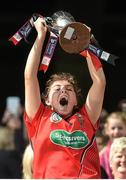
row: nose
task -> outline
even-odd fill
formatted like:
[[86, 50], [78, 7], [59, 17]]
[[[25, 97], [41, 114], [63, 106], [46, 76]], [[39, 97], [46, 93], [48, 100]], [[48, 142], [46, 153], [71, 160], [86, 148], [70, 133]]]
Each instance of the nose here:
[[115, 128], [114, 132], [115, 136], [120, 136], [120, 130], [117, 128]]
[[66, 88], [64, 87], [65, 86], [61, 87], [61, 92], [64, 93], [66, 92]]
[[123, 155], [121, 159], [122, 162], [126, 162], [126, 155]]

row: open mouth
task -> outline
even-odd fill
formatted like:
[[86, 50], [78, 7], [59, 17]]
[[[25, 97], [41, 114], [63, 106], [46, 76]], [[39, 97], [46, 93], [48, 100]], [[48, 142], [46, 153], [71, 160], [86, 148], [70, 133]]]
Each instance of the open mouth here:
[[61, 103], [59, 104], [63, 106], [68, 105], [68, 100], [65, 98], [61, 98], [59, 103]]

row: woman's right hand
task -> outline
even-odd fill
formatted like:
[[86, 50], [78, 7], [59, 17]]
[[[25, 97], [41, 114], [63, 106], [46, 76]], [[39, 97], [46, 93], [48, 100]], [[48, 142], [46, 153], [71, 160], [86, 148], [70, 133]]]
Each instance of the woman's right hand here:
[[40, 17], [38, 17], [38, 18], [34, 23], [35, 28], [38, 34], [38, 37], [40, 35], [41, 36], [45, 36], [47, 31], [46, 23], [45, 22], [44, 18]]

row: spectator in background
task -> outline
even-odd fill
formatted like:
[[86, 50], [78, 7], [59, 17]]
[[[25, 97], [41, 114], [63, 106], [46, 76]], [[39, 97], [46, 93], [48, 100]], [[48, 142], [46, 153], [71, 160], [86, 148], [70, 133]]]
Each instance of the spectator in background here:
[[100, 122], [99, 127], [99, 131], [101, 131], [101, 132], [105, 137], [104, 129], [104, 125], [106, 121], [106, 119], [109, 114], [105, 108], [103, 108], [100, 115], [99, 120]]
[[22, 164], [23, 170], [22, 168], [23, 175], [23, 179], [32, 179], [32, 175], [33, 171], [32, 169], [33, 155], [33, 150], [31, 146], [31, 144], [28, 144], [26, 147], [23, 155]]
[[118, 110], [126, 113], [126, 99], [123, 99], [119, 101], [117, 107]]
[[108, 175], [109, 179], [112, 179], [113, 177], [110, 166], [109, 162], [109, 158], [110, 148], [112, 143], [115, 138], [126, 136], [126, 116], [124, 116], [124, 113], [120, 112], [111, 112], [113, 113], [109, 114], [106, 120], [105, 127], [105, 133], [109, 138], [109, 140], [107, 144], [100, 153], [100, 164], [105, 170]]
[[99, 120], [100, 122], [98, 131], [96, 133], [96, 140], [99, 151], [100, 152], [107, 143], [108, 139], [108, 136], [106, 136], [104, 131], [104, 127], [106, 120], [107, 117], [109, 113], [108, 113], [106, 109], [103, 108], [100, 115]]
[[16, 130], [21, 128], [21, 123], [20, 119], [16, 116], [14, 115], [16, 114], [13, 114], [7, 110], [5, 110], [2, 120], [2, 124], [7, 126], [8, 127], [13, 130]]
[[[97, 132], [96, 133], [96, 141], [98, 148], [99, 152], [99, 154], [102, 150], [106, 145], [108, 141], [108, 137], [105, 135], [104, 130], [104, 126], [106, 118], [108, 114], [108, 112], [103, 108], [101, 112], [100, 119], [99, 117], [100, 123], [99, 128]], [[101, 168], [101, 179], [108, 179], [108, 176], [105, 170], [102, 166], [100, 166]]]
[[110, 155], [109, 159], [111, 170], [112, 168], [112, 173], [114, 177], [114, 179], [126, 179], [126, 137], [119, 137], [121, 138], [116, 138], [113, 142], [110, 149]]
[[109, 136], [106, 136], [102, 133], [100, 129], [96, 132], [96, 141], [98, 148], [99, 152], [101, 152], [101, 150], [105, 147], [107, 143], [109, 138], [107, 137]]
[[[10, 106], [6, 105], [5, 111], [4, 111], [1, 123], [1, 127], [2, 126], [6, 128], [12, 132], [13, 132], [13, 143], [15, 148], [13, 152], [11, 150], [11, 154], [10, 151], [7, 155], [11, 158], [10, 156], [12, 155], [12, 164], [10, 165], [11, 162], [11, 159], [9, 159], [10, 162], [8, 164], [13, 171], [13, 165], [14, 167], [17, 162], [17, 165], [15, 169], [15, 176], [12, 178], [21, 178], [21, 173], [22, 157], [26, 144], [26, 140], [24, 136], [24, 126], [23, 115], [24, 109], [21, 103], [19, 103], [19, 105], [16, 109], [15, 105], [14, 108], [12, 102]], [[15, 157], [16, 155], [16, 161], [13, 157]], [[2, 162], [1, 160], [1, 164], [2, 166]], [[5, 176], [8, 177], [9, 179], [9, 176]], [[3, 166], [4, 168], [4, 163]], [[10, 177], [11, 179], [11, 174]], [[13, 162], [14, 161], [16, 162]]]
[[[2, 121], [1, 120], [1, 125], [2, 125], [6, 126], [14, 131], [14, 140], [16, 148], [20, 155], [21, 157], [22, 155], [26, 145], [26, 140], [24, 136], [24, 125], [23, 116], [24, 110], [23, 106], [20, 102], [19, 100], [18, 106], [14, 106], [13, 108], [13, 103], [12, 103], [9, 105], [8, 101], [5, 102], [7, 102], [5, 110], [3, 114]], [[13, 98], [16, 98], [14, 97], [8, 97], [7, 99], [11, 98], [13, 101]]]
[[3, 179], [20, 179], [21, 177], [21, 168], [20, 159], [18, 155], [17, 151], [15, 147], [14, 138], [14, 131], [7, 127], [0, 127], [0, 178]]

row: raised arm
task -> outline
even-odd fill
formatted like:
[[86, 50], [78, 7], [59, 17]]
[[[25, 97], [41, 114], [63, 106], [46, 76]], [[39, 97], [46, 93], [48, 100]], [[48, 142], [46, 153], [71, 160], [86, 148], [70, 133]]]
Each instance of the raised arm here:
[[41, 53], [45, 38], [47, 29], [44, 25], [43, 19], [39, 17], [34, 23], [35, 29], [36, 27], [37, 35], [36, 39], [32, 47], [28, 56], [26, 64], [24, 73], [25, 89], [25, 110], [28, 116], [32, 119], [34, 116], [40, 105], [41, 101], [41, 97], [39, 84], [37, 76], [39, 64], [40, 63]]
[[[91, 120], [93, 125], [95, 124], [99, 117], [102, 109], [104, 96], [105, 89], [106, 83], [106, 81], [102, 66], [98, 58], [95, 59], [95, 63], [94, 60], [93, 61], [95, 55], [86, 51], [86, 57], [87, 62], [90, 75], [92, 80], [92, 84], [90, 89], [89, 90], [86, 100], [86, 109]], [[81, 55], [84, 55], [85, 53], [82, 52]]]

